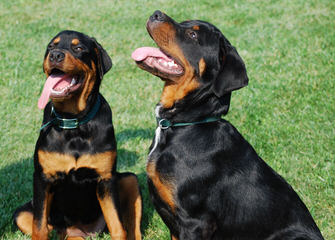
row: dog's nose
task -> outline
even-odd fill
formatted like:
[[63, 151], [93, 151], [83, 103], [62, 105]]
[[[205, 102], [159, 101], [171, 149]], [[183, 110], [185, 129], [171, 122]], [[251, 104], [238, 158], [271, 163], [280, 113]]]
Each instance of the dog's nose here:
[[55, 51], [50, 52], [49, 58], [50, 62], [54, 62], [58, 63], [63, 61], [65, 57], [65, 54], [63, 52], [55, 50]]
[[166, 17], [166, 15], [160, 11], [158, 10], [157, 10], [151, 15], [150, 20], [155, 21], [164, 21]]

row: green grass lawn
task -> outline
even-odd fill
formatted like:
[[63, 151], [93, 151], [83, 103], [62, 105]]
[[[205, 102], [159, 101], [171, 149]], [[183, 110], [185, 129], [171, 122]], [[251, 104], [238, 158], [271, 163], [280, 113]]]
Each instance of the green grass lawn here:
[[[136, 67], [130, 56], [134, 49], [141, 46], [155, 46], [145, 30], [146, 19], [158, 8], [178, 20], [197, 19], [209, 21], [216, 25], [238, 50], [246, 64], [250, 81], [249, 86], [233, 94], [230, 112], [226, 118], [233, 123], [267, 163], [283, 176], [295, 189], [308, 207], [326, 239], [335, 239], [335, 85], [335, 2], [331, 0], [235, 1], [207, 0], [177, 1], [148, 0], [142, 1], [84, 1], [61, 0], [55, 1], [1, 0], [0, 7], [0, 239], [28, 239], [13, 227], [11, 216], [15, 208], [32, 198], [33, 152], [43, 114], [36, 106], [45, 78], [41, 68], [46, 45], [60, 30], [71, 29], [83, 32], [96, 38], [110, 54], [114, 64], [112, 69], [103, 80], [101, 91], [111, 105], [118, 144], [118, 171], [132, 171], [139, 175], [144, 201], [144, 213], [142, 227], [144, 239], [169, 239], [169, 233], [150, 203], [146, 183], [145, 162], [155, 127], [154, 106], [159, 101], [162, 85], [159, 79]], [[105, 234], [98, 239], [110, 239]]]

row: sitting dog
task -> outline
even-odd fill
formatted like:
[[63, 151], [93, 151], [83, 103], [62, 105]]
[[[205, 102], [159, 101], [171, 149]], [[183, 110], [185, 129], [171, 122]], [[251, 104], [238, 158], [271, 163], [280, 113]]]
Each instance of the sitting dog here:
[[111, 60], [107, 53], [95, 39], [81, 33], [73, 31], [62, 31], [54, 37], [48, 45], [45, 55], [43, 66], [47, 78], [40, 98], [38, 102], [38, 107], [44, 110], [43, 124], [36, 145], [34, 157], [33, 200], [18, 208], [14, 214], [14, 222], [23, 233], [31, 235], [33, 239], [48, 239], [48, 235], [51, 230], [55, 230], [61, 239], [83, 239], [108, 229], [112, 239], [141, 239], [140, 226], [142, 210], [142, 201], [136, 175], [129, 173], [117, 173], [116, 168], [116, 142], [112, 120], [112, 112], [107, 102], [99, 92], [100, 83], [104, 75], [112, 66]]
[[214, 240], [254, 240], [265, 239], [269, 240], [324, 239], [306, 207], [292, 187], [260, 158], [252, 147], [228, 121], [220, 118], [227, 113], [230, 105], [231, 92], [247, 85], [248, 81], [245, 65], [236, 50], [217, 28], [211, 24], [203, 21], [187, 21], [178, 23], [160, 11], [156, 11], [147, 21], [147, 30], [159, 48], [144, 47], [135, 50], [132, 55], [139, 67], [161, 78], [165, 83], [160, 101], [155, 110], [158, 124], [148, 158], [147, 171], [149, 191], [156, 209], [169, 229], [173, 240], [209, 239]]

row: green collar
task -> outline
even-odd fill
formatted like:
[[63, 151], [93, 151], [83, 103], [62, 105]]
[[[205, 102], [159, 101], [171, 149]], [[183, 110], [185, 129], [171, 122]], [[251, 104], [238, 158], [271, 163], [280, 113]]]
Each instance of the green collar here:
[[200, 121], [192, 122], [187, 122], [173, 123], [166, 119], [158, 118], [156, 119], [158, 124], [161, 129], [167, 129], [170, 127], [186, 126], [199, 124], [204, 123], [206, 123], [213, 122], [221, 120], [221, 117], [208, 117]]
[[51, 114], [55, 115], [55, 118], [54, 118], [45, 124], [40, 128], [40, 131], [44, 129], [46, 127], [50, 125], [54, 125], [62, 129], [74, 129], [79, 127], [77, 126], [84, 124], [93, 119], [100, 108], [101, 104], [101, 100], [99, 95], [95, 104], [89, 113], [83, 118], [79, 120], [78, 118], [68, 119], [61, 118], [59, 114], [58, 115], [52, 106], [52, 112]]

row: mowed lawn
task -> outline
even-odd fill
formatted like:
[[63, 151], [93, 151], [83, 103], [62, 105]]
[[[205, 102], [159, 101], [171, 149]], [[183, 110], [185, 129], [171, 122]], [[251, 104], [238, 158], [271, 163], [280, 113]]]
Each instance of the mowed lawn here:
[[[145, 164], [148, 151], [155, 128], [154, 107], [160, 98], [162, 83], [159, 79], [139, 69], [130, 58], [132, 51], [137, 47], [154, 45], [145, 28], [146, 20], [156, 9], [160, 9], [179, 21], [190, 19], [199, 19], [211, 22], [219, 28], [237, 49], [246, 64], [250, 81], [248, 87], [233, 93], [230, 111], [226, 118], [233, 123], [267, 163], [284, 177], [294, 188], [306, 204], [326, 239], [335, 239], [335, 86], [335, 4], [334, 0], [232, 1], [210, 0], [174, 1], [149, 0], [143, 1], [84, 1], [60, 0], [56, 1], [0, 0], [0, 239], [28, 239], [13, 226], [11, 217], [15, 208], [32, 198], [33, 153], [42, 119], [42, 111], [38, 110], [37, 103], [45, 78], [42, 69], [42, 62], [46, 46], [50, 39], [60, 31], [66, 29], [81, 31], [96, 38], [110, 54], [114, 64], [112, 70], [106, 74], [100, 90], [111, 105], [118, 144], [118, 171], [133, 171], [139, 176], [144, 200], [142, 231], [145, 240], [169, 239], [169, 232], [155, 211], [150, 201], [146, 184]], [[103, 235], [96, 239], [109, 239], [109, 235]]]

